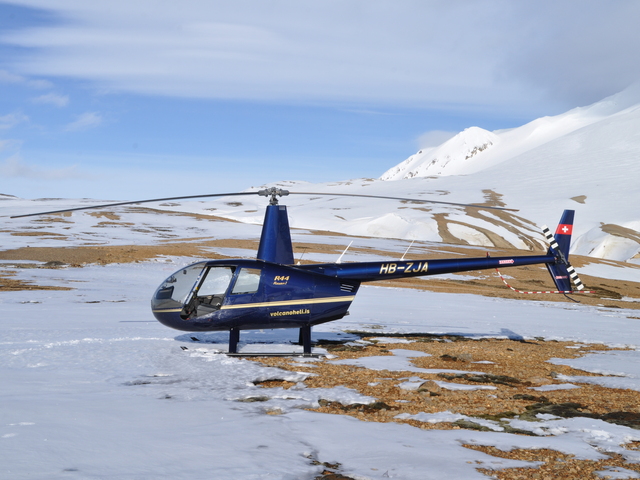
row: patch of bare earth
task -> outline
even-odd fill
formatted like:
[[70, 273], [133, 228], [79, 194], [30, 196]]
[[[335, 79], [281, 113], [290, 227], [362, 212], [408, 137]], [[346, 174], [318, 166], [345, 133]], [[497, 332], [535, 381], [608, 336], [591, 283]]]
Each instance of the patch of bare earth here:
[[[410, 338], [415, 342], [407, 344], [376, 343], [364, 346], [325, 345], [337, 359], [323, 359], [307, 369], [293, 359], [273, 358], [254, 360], [267, 365], [294, 371], [307, 371], [314, 374], [303, 382], [310, 388], [328, 388], [344, 385], [377, 400], [371, 405], [344, 405], [337, 402], [321, 401], [316, 411], [330, 414], [349, 415], [364, 421], [406, 423], [421, 429], [463, 429], [490, 430], [472, 420], [492, 420], [510, 433], [531, 435], [533, 433], [512, 428], [505, 419], [517, 418], [536, 422], [539, 412], [564, 417], [589, 417], [640, 429], [640, 391], [605, 388], [597, 385], [580, 384], [578, 388], [562, 390], [537, 391], [530, 388], [565, 383], [558, 379], [559, 375], [598, 376], [571, 367], [547, 363], [550, 358], [576, 358], [594, 351], [614, 350], [603, 345], [550, 341], [522, 341], [491, 339], [472, 340], [464, 337], [421, 336]], [[496, 471], [479, 468], [481, 472], [503, 479], [532, 478], [565, 478], [569, 479], [598, 478], [593, 472], [609, 467], [622, 467], [640, 472], [640, 465], [627, 463], [619, 454], [597, 462], [577, 459], [561, 453], [547, 450], [514, 450], [506, 453], [493, 447], [467, 446], [500, 457], [543, 462], [540, 468], [521, 468]], [[411, 359], [414, 365], [421, 368], [463, 371], [468, 373], [427, 373], [408, 371], [373, 370], [357, 366], [334, 364], [333, 360], [391, 355], [390, 348], [411, 349], [431, 355]], [[435, 413], [444, 411], [465, 415], [472, 418], [453, 422], [430, 423], [396, 418], [399, 414]], [[489, 390], [451, 390], [438, 386], [437, 381], [496, 388]], [[409, 390], [399, 387], [404, 382], [418, 377], [423, 381], [417, 390]], [[262, 385], [265, 389], [274, 386], [289, 388], [289, 384], [280, 382], [276, 385]], [[628, 448], [637, 448], [637, 444], [630, 444]]]
[[210, 251], [214, 248], [238, 248], [257, 249], [257, 242], [248, 240], [223, 240], [193, 239], [189, 241], [173, 242], [167, 242], [160, 245], [131, 245], [109, 246], [88, 246], [55, 248], [51, 247], [30, 247], [11, 250], [0, 251], [0, 260], [26, 260], [44, 262], [55, 261], [78, 267], [88, 264], [100, 264], [141, 262], [165, 256], [180, 256], [212, 259], [227, 258]]
[[[507, 452], [498, 449], [494, 447], [467, 445], [465, 447], [484, 452], [490, 455], [503, 458], [530, 461], [543, 463], [537, 468], [515, 468], [500, 470], [493, 470], [482, 468], [477, 469], [488, 476], [502, 480], [527, 480], [531, 479], [548, 480], [564, 479], [572, 480], [592, 479], [596, 480], [619, 478], [633, 478], [623, 473], [616, 474], [620, 468], [634, 471], [640, 474], [640, 465], [626, 463], [621, 455], [609, 454], [607, 459], [597, 461], [587, 460], [580, 460], [571, 455], [567, 455], [557, 451], [547, 449], [527, 450], [517, 449]], [[600, 475], [595, 472], [611, 472], [611, 475], [604, 474]]]
[[34, 284], [35, 283], [13, 278], [12, 279], [13, 272], [9, 272], [0, 270], [0, 291], [16, 291], [35, 290], [39, 291], [44, 290], [70, 290], [73, 288], [62, 286], [45, 286]]

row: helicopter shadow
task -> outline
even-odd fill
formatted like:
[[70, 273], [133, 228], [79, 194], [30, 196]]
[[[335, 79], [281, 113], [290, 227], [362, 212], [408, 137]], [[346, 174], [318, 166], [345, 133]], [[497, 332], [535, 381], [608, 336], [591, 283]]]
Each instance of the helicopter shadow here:
[[472, 338], [476, 339], [479, 338], [501, 338], [505, 337], [510, 340], [524, 342], [522, 341], [526, 341], [525, 337], [507, 328], [501, 328], [499, 333], [491, 333], [469, 332], [465, 332], [453, 331], [441, 333], [433, 336], [452, 336]]
[[[248, 347], [249, 349], [270, 350], [269, 346], [276, 346], [280, 348], [286, 348], [290, 346], [298, 346], [299, 338], [296, 329], [273, 329], [271, 330], [250, 330], [242, 331], [242, 340], [239, 344], [240, 348]], [[398, 333], [370, 332], [370, 335], [401, 337], [424, 336], [443, 337], [454, 336], [474, 339], [485, 338], [505, 338], [514, 341], [529, 343], [523, 336], [507, 328], [501, 328], [499, 333], [464, 332], [456, 331], [445, 332], [436, 334], [415, 332], [411, 333]], [[188, 333], [173, 337], [176, 341], [184, 343], [210, 345], [215, 345], [225, 351], [228, 347], [229, 333], [224, 331], [206, 332]], [[314, 335], [314, 343], [323, 344], [341, 344], [358, 340], [362, 337], [364, 332], [350, 333], [336, 331], [330, 332], [319, 332]]]
[[[255, 346], [261, 346], [276, 345], [285, 347], [291, 345], [298, 346], [299, 336], [297, 329], [285, 329], [257, 330], [243, 330], [239, 345], [241, 348], [248, 345]], [[179, 342], [195, 344], [208, 344], [219, 345], [221, 349], [226, 350], [228, 346], [229, 338], [229, 332], [223, 331], [207, 332], [188, 333], [177, 336], [173, 339]], [[359, 335], [342, 332], [328, 332], [318, 332], [313, 334], [313, 343], [331, 343], [333, 344], [344, 343], [360, 339]]]

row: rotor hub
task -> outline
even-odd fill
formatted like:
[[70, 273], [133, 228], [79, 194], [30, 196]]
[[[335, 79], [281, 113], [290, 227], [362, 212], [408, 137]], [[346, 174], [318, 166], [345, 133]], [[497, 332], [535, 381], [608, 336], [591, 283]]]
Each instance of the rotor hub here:
[[267, 197], [271, 197], [270, 200], [270, 205], [278, 205], [278, 196], [286, 196], [290, 193], [288, 190], [280, 189], [275, 187], [271, 187], [266, 189], [258, 191], [258, 195]]

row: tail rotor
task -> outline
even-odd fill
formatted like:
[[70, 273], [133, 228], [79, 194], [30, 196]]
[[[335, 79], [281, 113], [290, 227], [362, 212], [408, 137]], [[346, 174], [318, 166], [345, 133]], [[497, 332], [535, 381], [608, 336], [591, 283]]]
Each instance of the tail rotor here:
[[571, 281], [578, 292], [584, 291], [584, 286], [575, 270], [568, 260], [573, 226], [574, 214], [574, 210], [564, 210], [562, 217], [554, 235], [552, 235], [550, 229], [546, 225], [541, 228], [549, 243], [550, 247], [548, 253], [556, 257], [556, 262], [547, 264], [547, 267], [559, 291], [570, 293], [574, 293]]

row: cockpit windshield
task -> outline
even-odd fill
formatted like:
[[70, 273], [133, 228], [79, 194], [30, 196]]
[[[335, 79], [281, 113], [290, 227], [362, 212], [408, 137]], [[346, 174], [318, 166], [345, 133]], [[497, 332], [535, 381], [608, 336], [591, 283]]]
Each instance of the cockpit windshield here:
[[183, 304], [187, 302], [190, 294], [201, 275], [206, 264], [204, 261], [185, 268], [175, 273], [166, 279], [157, 290], [152, 300], [152, 306], [153, 310], [182, 308]]

